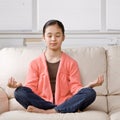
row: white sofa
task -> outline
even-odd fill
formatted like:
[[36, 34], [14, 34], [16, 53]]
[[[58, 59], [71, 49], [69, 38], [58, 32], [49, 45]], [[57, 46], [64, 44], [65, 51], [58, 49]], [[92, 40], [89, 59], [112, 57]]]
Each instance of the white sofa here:
[[42, 48], [26, 48], [28, 47], [20, 48], [5, 48], [0, 50], [0, 120], [54, 120], [120, 120], [120, 47], [118, 46], [111, 47], [113, 46], [105, 48], [103, 47], [87, 47], [63, 49], [66, 52], [75, 59], [76, 59], [79, 65], [81, 73], [82, 80], [84, 85], [93, 80], [96, 79], [99, 74], [103, 74], [105, 80], [103, 85], [99, 87], [93, 88], [95, 89], [97, 93], [97, 97], [94, 103], [87, 108], [84, 112], [70, 113], [63, 114], [59, 113], [55, 114], [44, 114], [32, 113], [26, 112], [26, 111], [14, 98], [14, 94], [13, 96], [14, 89], [8, 88], [6, 84], [8, 80], [11, 76], [15, 77], [17, 81], [24, 83], [26, 76], [26, 74], [30, 61], [36, 57], [40, 55], [43, 50]]

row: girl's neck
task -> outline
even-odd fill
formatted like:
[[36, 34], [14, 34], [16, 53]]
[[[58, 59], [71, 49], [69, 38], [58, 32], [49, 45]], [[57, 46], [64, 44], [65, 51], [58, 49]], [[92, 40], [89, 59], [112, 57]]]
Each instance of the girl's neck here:
[[59, 61], [60, 61], [61, 55], [61, 50], [57, 51], [49, 50], [46, 49], [45, 54], [46, 60], [51, 63], [55, 63]]

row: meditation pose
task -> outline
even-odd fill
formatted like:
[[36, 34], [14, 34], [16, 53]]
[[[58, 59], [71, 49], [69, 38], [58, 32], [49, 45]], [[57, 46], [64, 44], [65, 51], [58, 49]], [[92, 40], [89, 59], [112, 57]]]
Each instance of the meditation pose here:
[[71, 57], [66, 53], [61, 50], [61, 45], [65, 38], [65, 33], [64, 26], [61, 21], [55, 20], [50, 20], [45, 23], [45, 24], [43, 28], [43, 38], [46, 44], [46, 48], [44, 52], [39, 56], [33, 60], [31, 62], [28, 71], [26, 80], [25, 85], [22, 85], [22, 83], [18, 83], [12, 76], [8, 81], [8, 86], [12, 88], [16, 88], [14, 94], [15, 98], [28, 112], [43, 113], [72, 113], [80, 111], [82, 111], [91, 104], [93, 103], [96, 97], [96, 93], [93, 87], [99, 86], [103, 84], [104, 79], [103, 75], [98, 75], [98, 77], [92, 82], [88, 83], [88, 85], [84, 86], [82, 85], [80, 71], [77, 62]]

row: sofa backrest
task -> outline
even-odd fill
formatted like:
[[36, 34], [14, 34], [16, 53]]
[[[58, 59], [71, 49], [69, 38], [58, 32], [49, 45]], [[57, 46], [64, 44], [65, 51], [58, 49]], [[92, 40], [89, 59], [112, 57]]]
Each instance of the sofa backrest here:
[[13, 95], [14, 89], [8, 88], [7, 85], [8, 80], [11, 76], [15, 78], [18, 82], [22, 82], [24, 84], [26, 77], [26, 75], [29, 63], [30, 63], [30, 61], [40, 55], [43, 50], [44, 49], [39, 49], [35, 48], [37, 49], [22, 47], [24, 48], [5, 48], [1, 50], [0, 51], [0, 85], [6, 92], [9, 98], [10, 98], [14, 97], [14, 93]]

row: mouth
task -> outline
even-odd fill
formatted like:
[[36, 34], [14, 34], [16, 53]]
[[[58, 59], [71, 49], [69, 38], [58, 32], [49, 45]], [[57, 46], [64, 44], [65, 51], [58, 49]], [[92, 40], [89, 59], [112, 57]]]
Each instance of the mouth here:
[[56, 43], [50, 43], [51, 46], [56, 46], [58, 44]]

